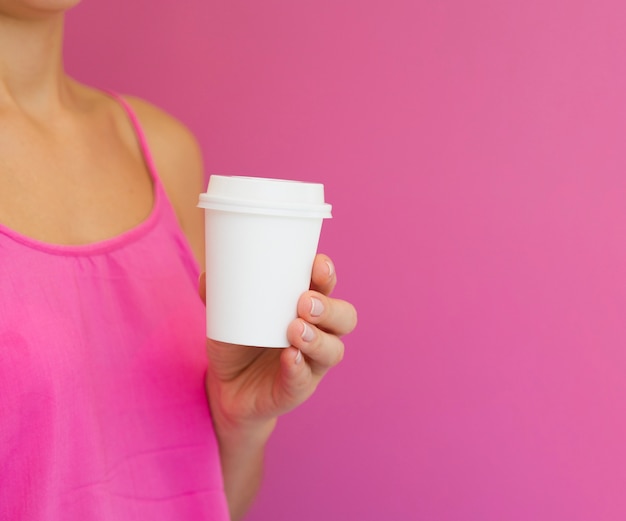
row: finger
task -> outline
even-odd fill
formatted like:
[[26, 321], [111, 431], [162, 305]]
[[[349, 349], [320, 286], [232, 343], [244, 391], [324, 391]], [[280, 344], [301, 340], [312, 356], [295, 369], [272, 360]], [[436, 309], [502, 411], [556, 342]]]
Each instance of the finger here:
[[311, 283], [310, 288], [326, 295], [330, 295], [336, 285], [337, 279], [334, 264], [328, 256], [323, 254], [317, 254], [315, 258], [312, 270]]
[[322, 375], [331, 368], [338, 364], [344, 358], [344, 344], [337, 336], [330, 334], [303, 320], [297, 319], [291, 323], [288, 329], [288, 339], [294, 347], [300, 350], [311, 367], [313, 374]]
[[202, 272], [199, 278], [198, 283], [198, 287], [199, 295], [205, 305], [206, 305], [206, 272]]
[[334, 299], [320, 293], [313, 291], [307, 291], [300, 298], [298, 302], [297, 309], [298, 316], [308, 322], [316, 325], [323, 330], [340, 336], [349, 333], [356, 327], [357, 321], [357, 312], [353, 305], [346, 301], [338, 299]]
[[316, 386], [316, 382], [312, 377], [311, 367], [305, 361], [304, 356], [300, 350], [294, 347], [290, 347], [283, 350], [280, 357], [281, 367], [281, 391], [289, 397], [290, 408], [294, 407], [305, 401], [314, 391]]

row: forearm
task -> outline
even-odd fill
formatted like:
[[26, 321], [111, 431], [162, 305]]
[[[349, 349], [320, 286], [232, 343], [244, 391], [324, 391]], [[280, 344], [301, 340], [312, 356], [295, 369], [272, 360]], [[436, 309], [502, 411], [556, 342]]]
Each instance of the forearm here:
[[239, 521], [249, 509], [261, 485], [265, 447], [276, 425], [276, 418], [250, 420], [249, 415], [233, 414], [232, 402], [225, 399], [226, 391], [218, 376], [208, 371], [205, 380], [207, 395], [215, 432], [219, 446], [224, 488], [232, 521]]
[[216, 425], [216, 433], [219, 444], [224, 486], [232, 521], [241, 520], [252, 504], [260, 487], [262, 479], [264, 455], [266, 443], [275, 425], [275, 419], [262, 425], [245, 428], [226, 428]]

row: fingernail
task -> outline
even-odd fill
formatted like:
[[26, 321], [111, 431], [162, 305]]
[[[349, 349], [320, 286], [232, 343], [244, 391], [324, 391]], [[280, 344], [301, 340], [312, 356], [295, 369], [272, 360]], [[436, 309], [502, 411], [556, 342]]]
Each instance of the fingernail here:
[[298, 365], [302, 362], [303, 358], [302, 353], [300, 350], [298, 350], [294, 360], [294, 362], [297, 366]]
[[310, 315], [314, 317], [318, 317], [321, 316], [324, 311], [324, 306], [322, 302], [318, 299], [314, 298], [311, 298], [311, 306]]
[[328, 260], [325, 261], [328, 269], [328, 278], [330, 278], [333, 276], [335, 269], [334, 271], [334, 266], [332, 262]]
[[310, 327], [304, 322], [302, 322], [302, 326], [301, 338], [306, 342], [311, 342], [315, 337], [315, 335], [311, 327]]

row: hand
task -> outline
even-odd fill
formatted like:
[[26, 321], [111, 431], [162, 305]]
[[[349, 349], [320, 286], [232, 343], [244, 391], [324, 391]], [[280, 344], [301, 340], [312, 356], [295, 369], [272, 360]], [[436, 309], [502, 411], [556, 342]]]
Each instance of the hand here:
[[[234, 433], [263, 431], [263, 435], [269, 436], [277, 417], [293, 409], [310, 397], [327, 371], [342, 360], [344, 353], [344, 345], [340, 338], [354, 329], [357, 320], [355, 308], [346, 301], [329, 298], [337, 280], [331, 259], [323, 255], [317, 255], [312, 272], [311, 289], [300, 297], [297, 307], [298, 318], [289, 325], [287, 335], [292, 347], [283, 349], [251, 347], [227, 344], [207, 339], [209, 362], [206, 385], [216, 431], [219, 437], [228, 437]], [[202, 279], [200, 284], [202, 296], [204, 284]]]

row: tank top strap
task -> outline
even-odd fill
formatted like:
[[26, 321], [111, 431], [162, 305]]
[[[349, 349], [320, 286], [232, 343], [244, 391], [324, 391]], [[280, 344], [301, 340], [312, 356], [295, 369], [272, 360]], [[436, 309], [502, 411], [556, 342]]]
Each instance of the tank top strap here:
[[153, 182], [154, 190], [154, 205], [151, 216], [152, 220], [158, 216], [161, 223], [165, 223], [186, 254], [181, 256], [190, 274], [197, 279], [200, 269], [187, 238], [183, 232], [174, 208], [160, 179], [145, 133], [133, 108], [121, 95], [113, 91], [105, 90], [103, 92], [116, 100], [125, 111], [132, 125], [145, 163]]
[[116, 100], [125, 111], [131, 123], [140, 147], [140, 150], [152, 179], [155, 185], [160, 185], [160, 181], [152, 154], [149, 147], [145, 133], [134, 110], [128, 102], [119, 94], [115, 92], [106, 90], [104, 92]]

